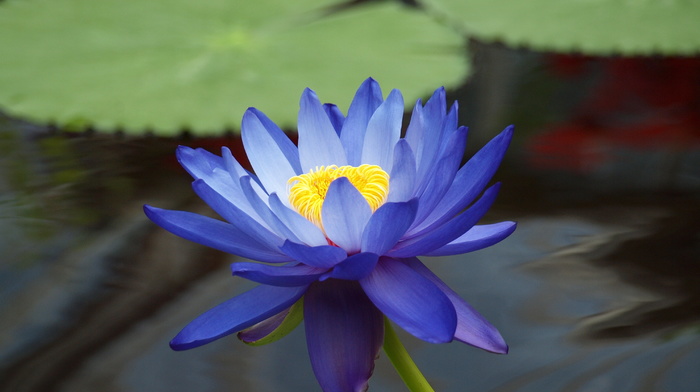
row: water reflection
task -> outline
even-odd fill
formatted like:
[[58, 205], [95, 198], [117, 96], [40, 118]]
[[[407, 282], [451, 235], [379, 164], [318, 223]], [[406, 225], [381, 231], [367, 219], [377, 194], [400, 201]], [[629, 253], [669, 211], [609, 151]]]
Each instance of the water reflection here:
[[[210, 213], [191, 193], [188, 178], [173, 160], [175, 144], [239, 145], [234, 137], [215, 140], [136, 138], [102, 135], [65, 135], [4, 119], [0, 120], [0, 227], [4, 236], [0, 237], [0, 311], [0, 391], [221, 391], [314, 391], [319, 389], [310, 369], [302, 329], [271, 346], [247, 347], [232, 337], [185, 353], [171, 352], [166, 343], [179, 329], [202, 311], [252, 286], [249, 282], [231, 278], [227, 267], [233, 257], [179, 239], [150, 223], [140, 211], [145, 202], [168, 208]], [[438, 391], [700, 391], [700, 264], [700, 167], [699, 150], [689, 143], [682, 152], [661, 151], [681, 163], [669, 168], [654, 158], [659, 150], [642, 150], [596, 141], [616, 158], [599, 167], [582, 155], [593, 171], [575, 170], [565, 165], [526, 167], [533, 128], [525, 127], [498, 176], [505, 186], [488, 220], [518, 219], [517, 233], [498, 246], [467, 255], [427, 260], [430, 266], [499, 328], [512, 347], [508, 356], [491, 355], [459, 344], [431, 345], [404, 335], [406, 345]], [[406, 390], [383, 355], [370, 382], [372, 390], [393, 392]]]

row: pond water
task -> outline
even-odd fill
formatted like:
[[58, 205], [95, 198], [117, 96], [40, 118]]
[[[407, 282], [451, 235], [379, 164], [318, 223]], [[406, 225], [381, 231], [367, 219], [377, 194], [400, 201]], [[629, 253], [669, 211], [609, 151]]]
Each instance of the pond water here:
[[[477, 61], [489, 66], [450, 96], [461, 101], [461, 124], [473, 125], [469, 147], [474, 150], [510, 122], [518, 123], [517, 136], [496, 178], [503, 183], [501, 194], [485, 221], [516, 220], [519, 227], [511, 237], [491, 248], [460, 256], [425, 259], [428, 266], [497, 326], [511, 347], [508, 355], [494, 355], [457, 343], [434, 346], [400, 333], [410, 353], [437, 391], [700, 391], [700, 125], [700, 69], [694, 59], [647, 59], [625, 60], [560, 57], [482, 46]], [[177, 139], [96, 134], [70, 134], [0, 116], [0, 312], [0, 391], [318, 391], [309, 363], [302, 328], [275, 344], [249, 348], [232, 336], [191, 351], [171, 352], [167, 342], [190, 320], [213, 305], [253, 286], [245, 280], [231, 278], [227, 265], [236, 258], [172, 236], [149, 221], [142, 213], [142, 204], [209, 213], [190, 189], [189, 178], [173, 159], [177, 144], [217, 148], [228, 144], [241, 156], [240, 141], [233, 136], [203, 139], [184, 136]], [[404, 386], [382, 353], [370, 383], [370, 391], [405, 391]]]

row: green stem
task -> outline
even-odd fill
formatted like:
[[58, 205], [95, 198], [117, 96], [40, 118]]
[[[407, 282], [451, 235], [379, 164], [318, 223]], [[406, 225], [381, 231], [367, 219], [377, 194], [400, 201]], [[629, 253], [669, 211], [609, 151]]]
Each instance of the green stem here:
[[425, 378], [409, 355], [407, 351], [400, 341], [393, 328], [390, 321], [385, 316], [385, 332], [383, 348], [385, 352], [405, 384], [411, 392], [435, 392]]

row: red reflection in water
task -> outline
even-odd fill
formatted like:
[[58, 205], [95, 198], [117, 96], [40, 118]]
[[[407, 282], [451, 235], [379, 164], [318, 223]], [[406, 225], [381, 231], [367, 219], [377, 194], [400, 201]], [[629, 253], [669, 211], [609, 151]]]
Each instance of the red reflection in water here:
[[578, 106], [569, 122], [555, 125], [544, 132], [532, 138], [528, 144], [531, 164], [537, 168], [556, 169], [585, 173], [592, 171], [614, 159], [613, 151], [618, 149], [686, 151], [700, 147], [700, 58], [599, 58], [563, 55], [551, 55], [549, 64], [553, 74], [564, 79], [597, 77], [598, 80], [587, 96]]

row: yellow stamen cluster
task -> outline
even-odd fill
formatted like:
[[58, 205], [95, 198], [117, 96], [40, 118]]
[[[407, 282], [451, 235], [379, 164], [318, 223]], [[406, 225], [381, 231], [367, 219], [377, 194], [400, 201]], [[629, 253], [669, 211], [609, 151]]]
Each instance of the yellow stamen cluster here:
[[349, 166], [339, 166], [334, 165], [318, 167], [308, 173], [290, 178], [288, 182], [291, 186], [289, 193], [289, 200], [293, 207], [303, 216], [321, 228], [321, 209], [331, 182], [340, 177], [346, 177], [368, 202], [373, 212], [386, 201], [389, 189], [389, 175], [377, 165], [370, 165], [364, 164], [357, 167]]

